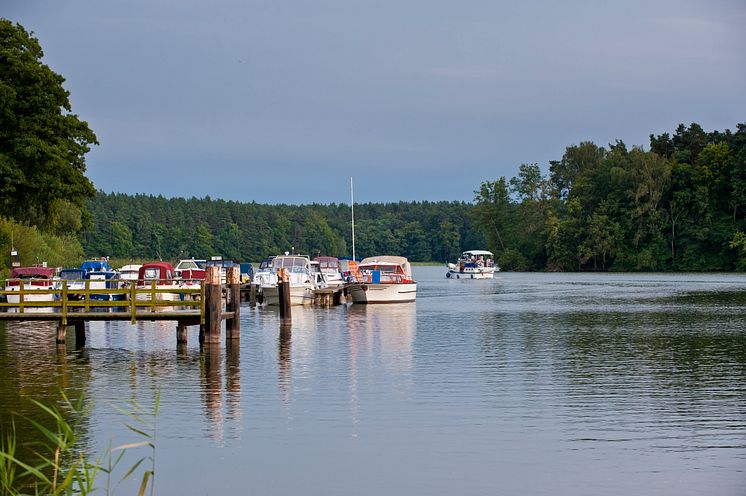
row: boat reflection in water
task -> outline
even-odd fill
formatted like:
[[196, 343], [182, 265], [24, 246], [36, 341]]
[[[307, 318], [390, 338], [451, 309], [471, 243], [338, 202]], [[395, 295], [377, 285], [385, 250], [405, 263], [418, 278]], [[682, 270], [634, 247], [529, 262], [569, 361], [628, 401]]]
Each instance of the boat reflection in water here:
[[351, 358], [356, 354], [367, 349], [367, 354], [376, 357], [387, 370], [392, 372], [408, 370], [412, 364], [412, 348], [415, 336], [416, 322], [416, 303], [401, 303], [381, 306], [375, 305], [352, 305], [347, 309], [348, 325], [350, 336]]

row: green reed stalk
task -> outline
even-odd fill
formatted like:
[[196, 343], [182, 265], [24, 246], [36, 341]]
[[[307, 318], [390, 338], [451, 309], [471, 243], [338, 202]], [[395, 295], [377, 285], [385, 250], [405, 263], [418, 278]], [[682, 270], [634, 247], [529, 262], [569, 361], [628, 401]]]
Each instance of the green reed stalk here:
[[[31, 400], [45, 414], [45, 418], [54, 427], [47, 427], [44, 423], [25, 417], [41, 435], [42, 441], [29, 445], [35, 457], [34, 461], [24, 461], [17, 457], [17, 437], [14, 423], [5, 437], [0, 438], [0, 490], [3, 495], [13, 496], [46, 495], [75, 495], [86, 496], [99, 489], [95, 483], [101, 473], [106, 474], [105, 495], [113, 494], [115, 488], [111, 484], [112, 477], [127, 451], [142, 446], [149, 446], [152, 455], [142, 458], [131, 466], [119, 480], [117, 485], [135, 473], [143, 461], [150, 460], [150, 469], [144, 472], [139, 492], [143, 496], [150, 483], [150, 495], [154, 494], [154, 485], [156, 442], [156, 422], [160, 401], [160, 392], [156, 392], [155, 411], [150, 415], [145, 407], [133, 401], [130, 412], [114, 406], [119, 411], [134, 420], [135, 424], [124, 424], [131, 430], [146, 440], [127, 444], [112, 449], [110, 442], [104, 453], [92, 461], [86, 453], [79, 448], [76, 430], [59, 409]], [[85, 407], [82, 395], [74, 403], [61, 391], [64, 407], [75, 420], [90, 411], [90, 407]]]

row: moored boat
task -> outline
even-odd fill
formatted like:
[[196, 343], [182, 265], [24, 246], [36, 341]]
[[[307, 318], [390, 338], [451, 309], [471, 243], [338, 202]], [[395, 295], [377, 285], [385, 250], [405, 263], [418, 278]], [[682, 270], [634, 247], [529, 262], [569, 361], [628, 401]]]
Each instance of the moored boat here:
[[[59, 277], [54, 284], [55, 289], [62, 291], [63, 287], [63, 283], [66, 287], [67, 294], [69, 300], [78, 300], [82, 299], [85, 288], [85, 271], [81, 268], [65, 268], [60, 271]], [[60, 298], [61, 294], [56, 296]]]
[[339, 259], [335, 257], [323, 256], [319, 256], [314, 259], [314, 261], [318, 262], [320, 270], [324, 275], [325, 280], [327, 287], [334, 289], [341, 287], [344, 283], [341, 271], [340, 270]]
[[261, 287], [264, 303], [268, 305], [279, 305], [279, 293], [276, 275], [280, 269], [285, 269], [289, 277], [291, 305], [308, 305], [313, 303], [315, 284], [315, 277], [311, 269], [311, 263], [309, 257], [301, 255], [284, 255], [275, 257], [272, 261], [272, 272], [275, 276], [275, 283], [263, 284]]
[[14, 267], [11, 272], [10, 277], [5, 284], [5, 290], [12, 292], [5, 295], [7, 302], [11, 304], [19, 304], [21, 289], [23, 289], [23, 296], [24, 302], [49, 302], [54, 301], [53, 287], [56, 270], [53, 268], [41, 266], [32, 266], [30, 267]]
[[347, 293], [354, 303], [399, 303], [416, 301], [416, 283], [413, 279], [411, 265], [405, 257], [395, 256], [377, 256], [363, 259], [359, 266], [362, 281], [348, 283], [345, 287]]
[[136, 284], [137, 279], [139, 274], [139, 269], [143, 266], [139, 264], [127, 264], [120, 268], [119, 270], [121, 285], [126, 288], [130, 284]]
[[[174, 280], [174, 268], [169, 262], [149, 262], [142, 265], [139, 270], [136, 287], [141, 290], [153, 288], [153, 283], [155, 283], [156, 294], [154, 299], [164, 301], [176, 301], [180, 299], [179, 293], [168, 292], [168, 290], [174, 289], [178, 289], [180, 286], [179, 282]], [[138, 292], [136, 296], [137, 300], [152, 301], [152, 294], [149, 292]]]
[[448, 268], [446, 275], [447, 278], [463, 279], [492, 279], [495, 272], [499, 271], [499, 267], [495, 263], [493, 253], [485, 250], [470, 250], [462, 253], [456, 264], [451, 263], [447, 264]]

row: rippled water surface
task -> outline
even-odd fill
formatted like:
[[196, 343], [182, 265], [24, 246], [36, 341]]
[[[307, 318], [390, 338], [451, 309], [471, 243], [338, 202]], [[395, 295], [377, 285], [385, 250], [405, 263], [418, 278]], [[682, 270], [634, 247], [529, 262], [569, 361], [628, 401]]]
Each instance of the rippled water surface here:
[[[242, 338], [236, 345], [199, 349], [196, 329], [189, 330], [189, 345], [177, 350], [174, 323], [89, 323], [87, 348], [75, 350], [73, 335], [62, 352], [56, 349], [52, 324], [0, 324], [0, 413], [5, 426], [11, 412], [31, 412], [28, 397], [56, 402], [60, 385], [73, 396], [82, 391], [94, 407], [81, 426], [85, 443], [94, 451], [132, 440], [112, 404], [125, 405], [132, 399], [151, 406], [156, 391], [161, 390], [161, 412], [158, 418], [156, 494], [365, 494], [701, 495], [705, 494], [746, 495], [746, 277], [739, 275], [500, 274], [494, 281], [449, 281], [441, 267], [415, 267], [419, 295], [415, 304], [351, 306], [317, 309], [293, 308], [293, 327], [282, 331], [276, 310], [242, 308]], [[134, 493], [126, 484], [121, 494]]]

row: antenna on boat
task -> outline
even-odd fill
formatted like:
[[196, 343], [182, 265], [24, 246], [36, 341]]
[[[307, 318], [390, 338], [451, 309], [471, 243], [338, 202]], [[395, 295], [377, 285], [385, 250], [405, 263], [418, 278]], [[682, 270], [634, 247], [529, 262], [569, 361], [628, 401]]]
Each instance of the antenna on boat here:
[[352, 236], [352, 257], [353, 261], [356, 261], [355, 244], [355, 236], [354, 213], [354, 200], [353, 179], [351, 175], [350, 180], [351, 202]]

